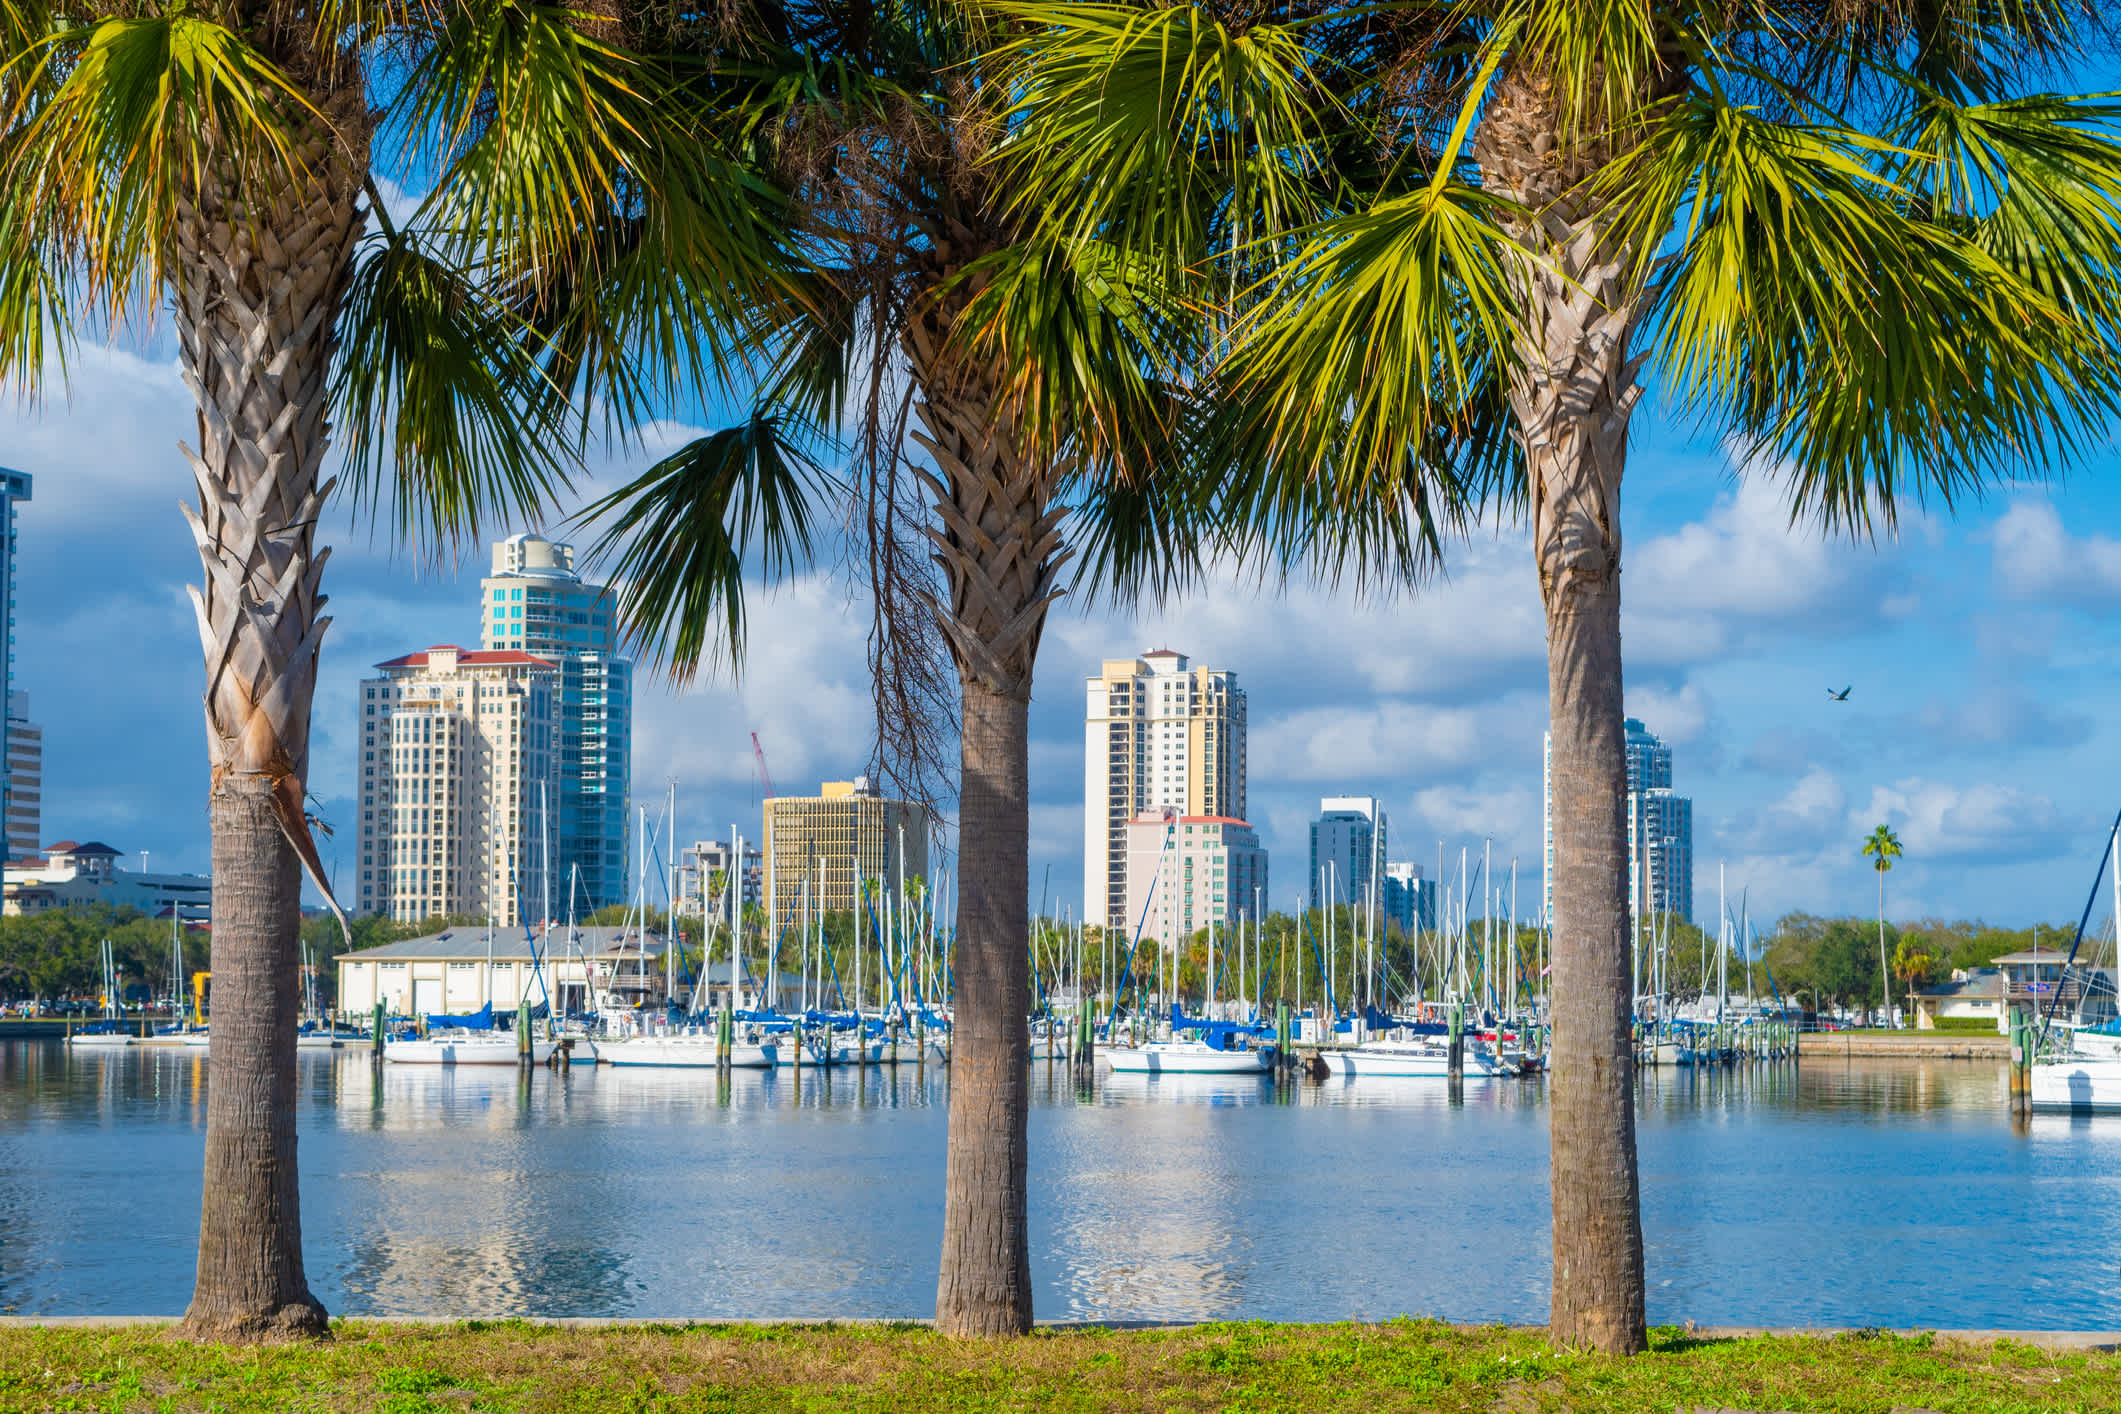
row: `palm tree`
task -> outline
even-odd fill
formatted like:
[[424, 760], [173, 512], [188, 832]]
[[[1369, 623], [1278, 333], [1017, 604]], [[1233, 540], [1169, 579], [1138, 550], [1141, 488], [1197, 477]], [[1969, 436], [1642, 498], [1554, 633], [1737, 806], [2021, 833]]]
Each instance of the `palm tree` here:
[[[151, 0], [116, 8], [78, 0], [11, 0], [0, 12], [0, 374], [36, 391], [85, 327], [133, 329], [166, 306], [198, 413], [197, 445], [182, 449], [198, 498], [186, 511], [204, 574], [192, 595], [204, 652], [214, 895], [215, 1008], [197, 1283], [183, 1329], [196, 1337], [253, 1338], [322, 1332], [326, 1316], [306, 1284], [301, 1250], [294, 1117], [295, 946], [303, 869], [329, 899], [306, 815], [310, 714], [327, 618], [316, 526], [335, 484], [322, 471], [337, 427], [357, 504], [389, 515], [397, 532], [445, 548], [496, 515], [530, 518], [565, 480], [573, 421], [541, 363], [570, 350], [532, 335], [509, 301], [534, 310], [551, 282], [596, 283], [576, 223], [614, 205], [658, 212], [689, 178], [688, 146], [660, 156], [656, 73], [570, 25], [564, 12], [463, 0], [460, 4]], [[378, 199], [378, 177], [432, 192], [400, 221]]]
[[[1046, 613], [1066, 588], [1064, 521], [1081, 514], [1112, 529], [1088, 559], [1123, 567], [1157, 543], [1162, 492], [1137, 474], [1166, 419], [1146, 343], [1159, 311], [1129, 299], [1129, 272], [1086, 251], [1058, 252], [1024, 238], [1031, 223], [1009, 209], [986, 161], [1001, 131], [1000, 93], [981, 59], [998, 30], [951, 0], [852, 5], [834, 0], [756, 0], [749, 5], [636, 18], [644, 44], [692, 57], [701, 75], [688, 116], [702, 131], [752, 133], [758, 193], [789, 232], [785, 285], [801, 296], [692, 334], [722, 357], [722, 390], [750, 406], [744, 419], [690, 443], [597, 506], [630, 637], [681, 681], [718, 656], [741, 654], [746, 556], [773, 578], [809, 562], [819, 502], [843, 489], [818, 463], [844, 452], [852, 494], [840, 495], [858, 569], [874, 599], [880, 770], [913, 794], [936, 794], [936, 726], [960, 725], [956, 789], [960, 854], [952, 963], [956, 1002], [938, 1325], [958, 1335], [1024, 1332], [1033, 1318], [1026, 1216], [1029, 976], [1023, 928], [1028, 888], [1028, 706]], [[923, 673], [931, 649], [955, 670], [939, 696]]]
[[1214, 447], [1239, 540], [1297, 560], [1329, 533], [1328, 564], [1375, 577], [1378, 568], [1335, 517], [1446, 532], [1468, 507], [1524, 517], [1547, 617], [1554, 831], [1551, 1337], [1620, 1352], [1644, 1347], [1644, 1278], [1633, 1120], [1620, 622], [1621, 488], [1631, 421], [1653, 362], [1674, 409], [1722, 431], [1739, 473], [1774, 476], [1797, 516], [1861, 535], [1892, 529], [1903, 501], [1954, 504], [1997, 477], [2045, 471], [2116, 405], [2112, 332], [2121, 313], [2121, 158], [2110, 101], [2040, 92], [2040, 82], [2099, 29], [2091, 0], [1692, 4], [1690, 0], [1467, 0], [1459, 5], [1137, 6], [1027, 2], [1004, 7], [1018, 21], [1014, 189], [1072, 239], [1100, 241], [1142, 260], [1186, 261], [1224, 193], [1269, 190], [1319, 218], [1300, 238], [1232, 240], [1206, 272], [1225, 420]]
[[1887, 957], [1883, 908], [1883, 890], [1886, 875], [1893, 866], [1893, 860], [1902, 856], [1902, 846], [1895, 833], [1884, 823], [1875, 827], [1862, 846], [1861, 855], [1872, 859], [1878, 882], [1878, 924], [1882, 982], [1887, 1027], [1891, 1026], [1891, 973]]

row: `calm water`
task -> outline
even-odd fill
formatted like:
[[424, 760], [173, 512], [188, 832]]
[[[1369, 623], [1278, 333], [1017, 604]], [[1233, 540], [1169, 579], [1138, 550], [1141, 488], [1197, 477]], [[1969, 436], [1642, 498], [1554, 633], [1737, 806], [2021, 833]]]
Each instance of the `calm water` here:
[[[302, 1056], [303, 1219], [311, 1283], [334, 1314], [719, 1316], [930, 1315], [939, 1242], [947, 1080], [935, 1073], [734, 1077], [581, 1067], [568, 1076], [388, 1067], [376, 1078], [363, 1054]], [[1041, 1064], [1034, 1071], [1031, 1213], [1041, 1316], [1090, 1319], [1329, 1318], [1417, 1313], [1529, 1322], [1544, 1318], [1548, 1280], [1547, 1119], [1539, 1086], [1472, 1081], [1457, 1105], [1433, 1082], [1340, 1082], [1285, 1092], [1249, 1080], [1119, 1077], [1082, 1096]], [[2090, 1328], [2121, 1326], [2121, 1121], [2040, 1117], [2014, 1130], [1998, 1065], [1819, 1061], [1736, 1079], [1667, 1073], [1644, 1081], [1640, 1133], [1652, 1319], [1729, 1323]], [[197, 1051], [69, 1056], [57, 1042], [0, 1044], [0, 1308], [19, 1313], [177, 1314], [189, 1297], [201, 1179], [205, 1060]]]

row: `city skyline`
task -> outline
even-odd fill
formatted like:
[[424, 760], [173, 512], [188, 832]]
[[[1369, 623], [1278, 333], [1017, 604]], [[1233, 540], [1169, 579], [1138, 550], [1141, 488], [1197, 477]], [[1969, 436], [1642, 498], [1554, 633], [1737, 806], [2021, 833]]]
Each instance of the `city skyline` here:
[[[1855, 851], [1872, 823], [1892, 823], [1908, 847], [1887, 902], [1893, 914], [2073, 922], [2115, 804], [2102, 787], [2121, 769], [2121, 730], [2103, 708], [2117, 653], [2107, 634], [2121, 596], [2121, 483], [2101, 476], [2111, 453], [2066, 485], [2005, 487], [1955, 521], [1910, 511], [1897, 534], [1865, 545], [1790, 524], [1770, 477], [1732, 486], [1714, 444], [1694, 442], [1653, 411], [1641, 412], [1626, 501], [1628, 708], [1686, 753], [1695, 805], [1696, 873], [1722, 862], [1759, 919], [1788, 909], [1859, 914], [1873, 907], [1874, 877]], [[1522, 529], [1486, 526], [1447, 547], [1447, 574], [1417, 595], [1366, 599], [1299, 580], [1280, 596], [1224, 569], [1188, 597], [1138, 612], [1071, 595], [1051, 620], [1032, 707], [1032, 887], [1052, 869], [1053, 896], [1081, 910], [1083, 701], [1078, 687], [1110, 652], [1168, 643], [1240, 672], [1252, 698], [1248, 815], [1270, 852], [1297, 860], [1320, 794], [1356, 786], [1384, 797], [1403, 857], [1423, 862], [1489, 835], [1521, 864], [1528, 914], [1540, 883], [1540, 737], [1545, 725], [1545, 660], [1538, 594]], [[184, 586], [197, 580], [197, 556], [175, 504], [190, 482], [176, 444], [193, 432], [192, 399], [164, 354], [83, 349], [70, 400], [0, 410], [0, 462], [36, 476], [35, 526], [20, 545], [17, 671], [45, 728], [45, 835], [133, 840], [181, 870], [207, 867], [196, 632]], [[778, 779], [843, 775], [867, 753], [866, 606], [823, 570], [752, 598], [749, 662], [677, 693], [643, 669], [635, 710], [637, 788], [653, 810], [676, 777], [681, 835], [689, 839], [758, 816], [750, 731], [757, 730]], [[369, 665], [423, 645], [467, 641], [466, 609], [487, 566], [484, 538], [443, 559], [397, 548], [340, 500], [326, 511], [335, 622], [324, 643], [310, 784], [337, 837], [319, 840], [327, 871], [357, 869], [344, 827], [358, 821], [352, 708]], [[674, 424], [593, 467], [575, 502], [554, 510], [542, 530], [695, 434]], [[1292, 907], [1293, 869], [1275, 887]], [[1854, 681], [1848, 703], [1824, 698]]]

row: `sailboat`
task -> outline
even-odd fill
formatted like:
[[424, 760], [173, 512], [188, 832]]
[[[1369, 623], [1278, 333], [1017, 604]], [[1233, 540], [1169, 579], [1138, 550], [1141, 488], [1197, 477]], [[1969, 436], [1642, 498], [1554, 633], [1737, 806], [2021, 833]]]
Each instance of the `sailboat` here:
[[69, 1046], [96, 1048], [134, 1045], [137, 1038], [124, 1027], [121, 1014], [117, 1006], [117, 977], [111, 943], [106, 938], [101, 944], [101, 960], [105, 1012], [104, 1019], [67, 1036]]
[[[1448, 1046], [1432, 1037], [1417, 1037], [1410, 1039], [1366, 1041], [1356, 1046], [1322, 1049], [1318, 1054], [1330, 1073], [1348, 1078], [1447, 1078], [1450, 1072]], [[1468, 1078], [1497, 1078], [1516, 1074], [1518, 1070], [1480, 1038], [1467, 1033], [1463, 1038], [1463, 1075]]]
[[[2121, 1111], [2121, 1055], [2066, 1055], [2058, 1058], [2037, 1058], [2030, 1072], [2031, 1102], [2033, 1108], [2076, 1111]], [[2106, 854], [2102, 859], [2102, 873], [2111, 865], [2113, 871], [2111, 883], [2117, 947], [2121, 947], [2121, 815], [2117, 817]], [[2087, 1037], [2080, 1031], [2071, 1041], [2080, 1045]], [[2095, 879], [2092, 899], [2096, 900], [2099, 880]]]

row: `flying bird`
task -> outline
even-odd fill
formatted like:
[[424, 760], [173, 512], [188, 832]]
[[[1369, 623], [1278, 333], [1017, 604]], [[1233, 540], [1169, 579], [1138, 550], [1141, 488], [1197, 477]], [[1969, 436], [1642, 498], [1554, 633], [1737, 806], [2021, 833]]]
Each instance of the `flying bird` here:
[[1852, 684], [1837, 692], [1829, 688], [1826, 693], [1830, 699], [1839, 702], [1846, 702], [1852, 689]]

